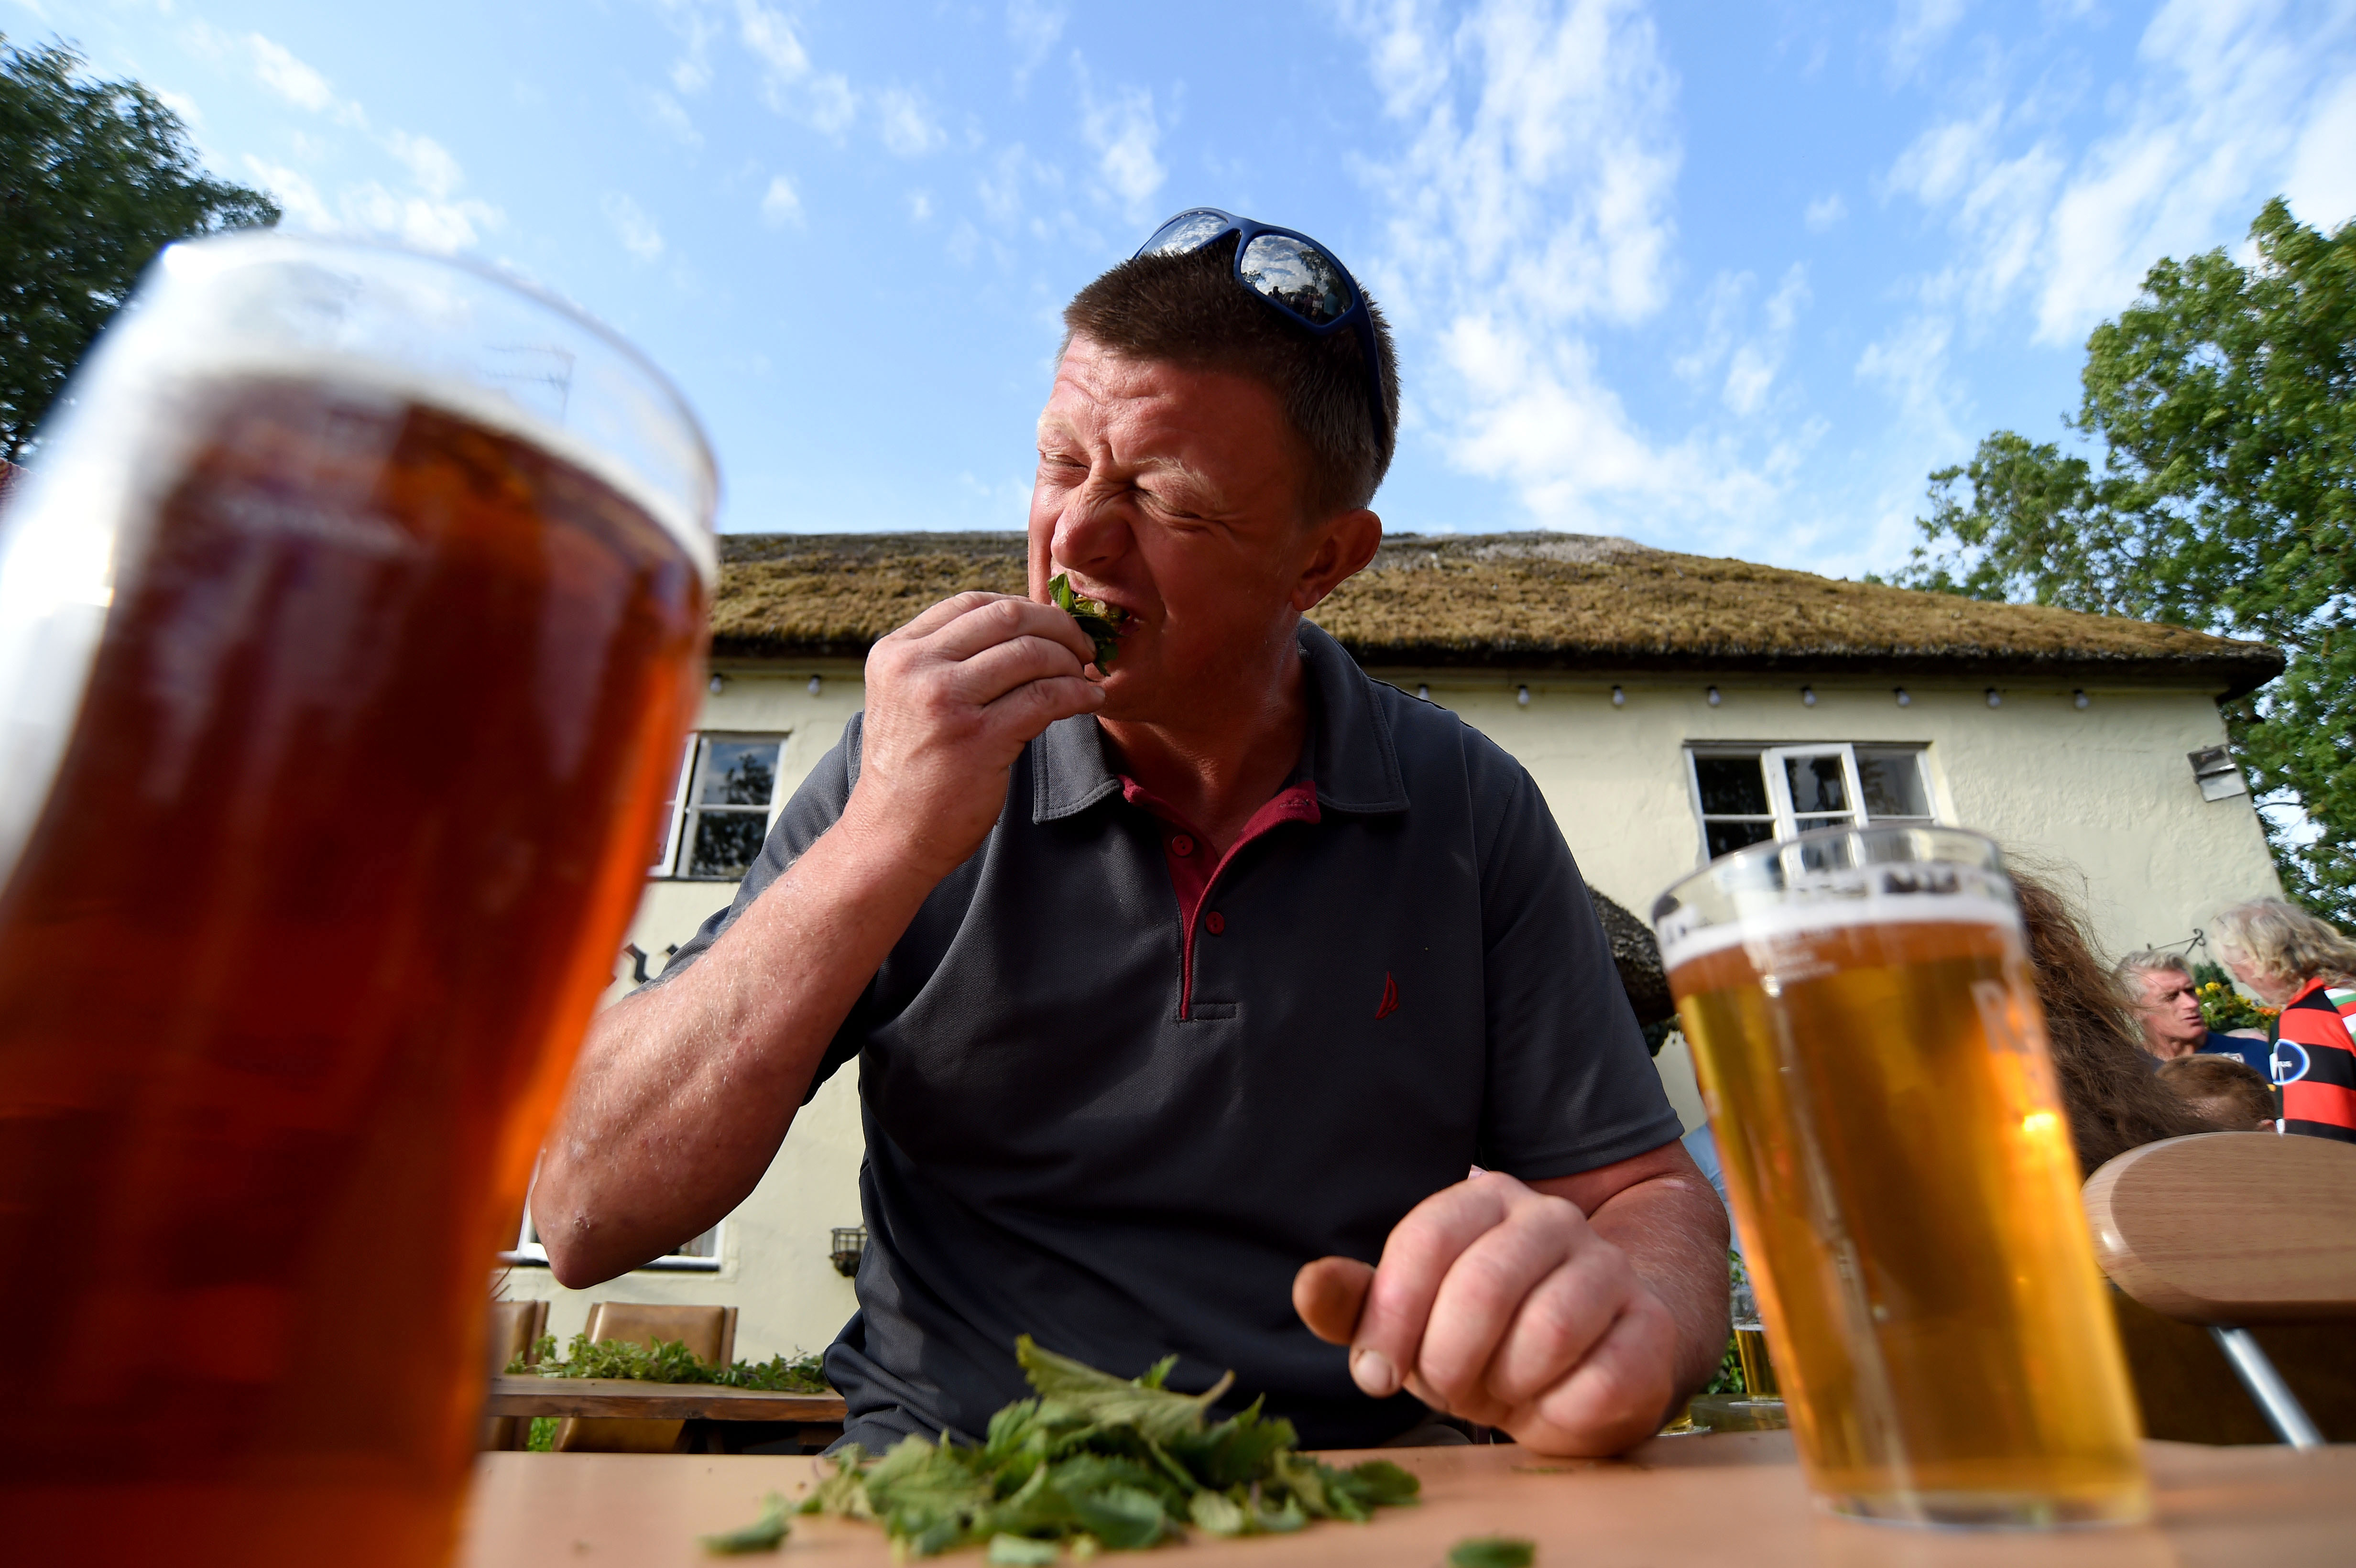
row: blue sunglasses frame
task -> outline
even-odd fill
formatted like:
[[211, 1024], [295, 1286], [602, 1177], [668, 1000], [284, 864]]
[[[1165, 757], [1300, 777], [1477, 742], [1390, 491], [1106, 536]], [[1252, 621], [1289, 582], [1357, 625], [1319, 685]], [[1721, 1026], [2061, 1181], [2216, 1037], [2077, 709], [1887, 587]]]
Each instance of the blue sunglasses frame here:
[[[1346, 328], [1354, 330], [1365, 368], [1369, 406], [1378, 448], [1388, 443], [1392, 431], [1381, 377], [1380, 359], [1367, 297], [1351, 272], [1331, 250], [1306, 234], [1205, 206], [1186, 208], [1158, 226], [1131, 258], [1151, 254], [1192, 254], [1234, 233], [1237, 238], [1231, 273], [1239, 287], [1320, 338]], [[1244, 257], [1255, 240], [1269, 234], [1294, 240], [1330, 264], [1348, 290], [1349, 304], [1342, 313], [1326, 322], [1316, 321], [1252, 282], [1244, 272]], [[1196, 217], [1215, 219], [1215, 226], [1194, 235], [1183, 247], [1156, 242], [1176, 227]]]

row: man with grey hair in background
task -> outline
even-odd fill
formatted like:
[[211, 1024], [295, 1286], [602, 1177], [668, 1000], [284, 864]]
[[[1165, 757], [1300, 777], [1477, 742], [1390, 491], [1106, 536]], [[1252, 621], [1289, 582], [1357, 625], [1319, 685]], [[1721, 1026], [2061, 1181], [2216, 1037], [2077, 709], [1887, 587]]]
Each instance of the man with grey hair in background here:
[[2184, 958], [2173, 953], [2141, 950], [2122, 960], [2115, 971], [2141, 1024], [2144, 1050], [2158, 1062], [2206, 1052], [2233, 1057], [2263, 1074], [2268, 1073], [2267, 1047], [2263, 1032], [2230, 1033], [2211, 1029], [2200, 1003], [2197, 980]]

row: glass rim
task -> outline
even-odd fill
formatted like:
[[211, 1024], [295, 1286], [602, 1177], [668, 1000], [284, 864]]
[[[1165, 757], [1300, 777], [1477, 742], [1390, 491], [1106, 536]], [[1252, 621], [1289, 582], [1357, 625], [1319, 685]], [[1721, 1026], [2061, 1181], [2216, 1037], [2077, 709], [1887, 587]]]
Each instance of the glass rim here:
[[1957, 826], [1913, 823], [1833, 827], [1743, 847], [1679, 878], [1653, 901], [1649, 917], [1665, 968], [1734, 939], [1722, 934], [1741, 926], [1791, 931], [1897, 920], [1931, 913], [1922, 900], [1940, 900], [1937, 919], [2019, 925], [2018, 904], [1997, 841], [1985, 833]]
[[558, 294], [541, 283], [476, 256], [430, 251], [375, 236], [284, 230], [276, 229], [228, 230], [174, 241], [158, 252], [157, 262], [177, 267], [190, 259], [281, 250], [300, 253], [343, 251], [416, 262], [461, 272], [523, 297], [596, 336], [661, 392], [691, 438], [717, 492], [718, 464], [701, 424], [677, 382], [618, 331], [582, 305]]

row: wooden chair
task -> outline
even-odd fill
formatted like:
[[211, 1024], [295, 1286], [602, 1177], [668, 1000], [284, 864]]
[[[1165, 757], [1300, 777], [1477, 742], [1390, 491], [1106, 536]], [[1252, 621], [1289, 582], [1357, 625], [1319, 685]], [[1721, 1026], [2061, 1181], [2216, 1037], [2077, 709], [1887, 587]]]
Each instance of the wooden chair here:
[[[496, 1376], [519, 1357], [528, 1362], [537, 1362], [537, 1341], [546, 1332], [547, 1301], [501, 1301], [491, 1302], [486, 1352], [487, 1375]], [[487, 1451], [521, 1450], [526, 1446], [530, 1421], [513, 1417], [486, 1417], [481, 1447]]]
[[[590, 1307], [584, 1331], [592, 1342], [629, 1341], [649, 1346], [658, 1341], [679, 1341], [704, 1361], [723, 1366], [733, 1362], [737, 1307], [600, 1302]], [[559, 1452], [678, 1453], [686, 1428], [683, 1421], [567, 1416], [560, 1421], [552, 1447]]]
[[2319, 1445], [2323, 1437], [2250, 1330], [2251, 1326], [2356, 1320], [2356, 1146], [2314, 1137], [2216, 1132], [2140, 1146], [2106, 1163], [2085, 1182], [2083, 1199], [2101, 1265], [2122, 1292], [2167, 1318], [2204, 1326], [2277, 1435], [2296, 1447]]

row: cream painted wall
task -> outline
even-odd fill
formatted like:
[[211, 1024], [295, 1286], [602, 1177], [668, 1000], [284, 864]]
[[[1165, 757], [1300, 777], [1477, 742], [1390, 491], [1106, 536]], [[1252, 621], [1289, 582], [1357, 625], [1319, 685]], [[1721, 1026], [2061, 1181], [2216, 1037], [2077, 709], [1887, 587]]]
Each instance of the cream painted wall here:
[[[1657, 893], [1704, 859], [1683, 756], [1692, 741], [1889, 741], [1927, 744], [1935, 808], [1942, 819], [1991, 833], [2017, 856], [2047, 865], [2083, 896], [2100, 939], [2112, 952], [2187, 937], [2225, 903], [2279, 891], [2249, 797], [2203, 801], [2185, 754], [2225, 739], [2211, 694], [2176, 688], [2092, 687], [2083, 710], [2066, 686], [2007, 685], [1991, 710], [1982, 684], [1910, 685], [1911, 706], [1898, 708], [1890, 687], [1815, 682], [1815, 705], [1803, 704], [1799, 681], [1721, 680], [1715, 708], [1699, 681], [1623, 678], [1624, 707], [1612, 706], [1609, 677], [1387, 670], [1376, 673], [1411, 692], [1419, 685], [1517, 757], [1540, 784], [1590, 882], [1643, 917]], [[739, 1307], [738, 1354], [755, 1359], [829, 1343], [855, 1306], [851, 1286], [828, 1263], [830, 1228], [860, 1222], [856, 1181], [862, 1149], [853, 1068], [838, 1075], [798, 1117], [781, 1153], [757, 1189], [723, 1225], [718, 1273], [635, 1273], [584, 1292], [558, 1289], [542, 1268], [510, 1271], [509, 1296], [552, 1298], [552, 1331], [569, 1338], [594, 1299], [731, 1304]], [[699, 729], [786, 731], [781, 799], [834, 743], [862, 698], [859, 664], [832, 660], [791, 667], [722, 667], [722, 688], [706, 699]], [[727, 884], [660, 880], [650, 883], [631, 938], [658, 961], [733, 894]], [[1700, 1121], [1690, 1066], [1677, 1040], [1656, 1064], [1688, 1129]]]

